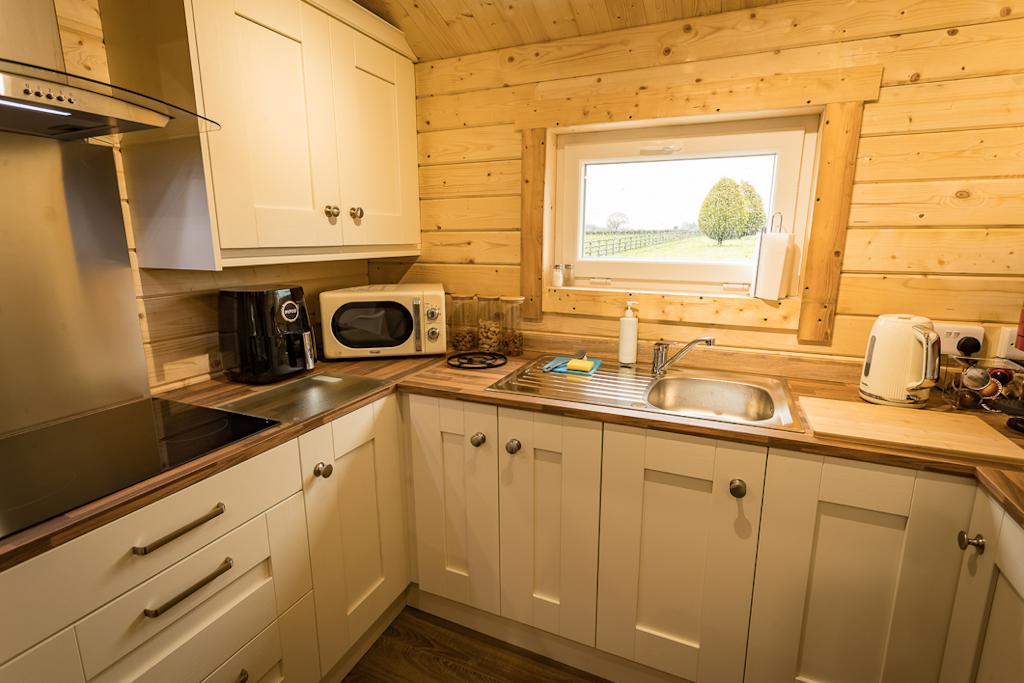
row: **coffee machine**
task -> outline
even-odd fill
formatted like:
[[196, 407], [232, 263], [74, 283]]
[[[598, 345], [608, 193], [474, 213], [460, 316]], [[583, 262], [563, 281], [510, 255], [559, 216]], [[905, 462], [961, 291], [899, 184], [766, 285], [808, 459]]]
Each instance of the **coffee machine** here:
[[301, 287], [284, 286], [273, 288], [255, 286], [222, 290], [219, 294], [219, 344], [226, 377], [236, 381], [258, 384], [272, 383], [314, 368], [316, 357], [315, 341]]

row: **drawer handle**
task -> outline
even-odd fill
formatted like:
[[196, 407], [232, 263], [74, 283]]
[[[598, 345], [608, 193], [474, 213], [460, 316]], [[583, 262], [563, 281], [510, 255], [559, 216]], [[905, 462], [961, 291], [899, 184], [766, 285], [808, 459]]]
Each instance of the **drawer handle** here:
[[970, 539], [965, 531], [959, 531], [957, 541], [961, 550], [967, 550], [968, 547], [974, 546], [977, 550], [977, 554], [983, 554], [985, 550], [985, 539], [979, 532], [974, 539]]
[[226, 511], [226, 506], [222, 503], [218, 503], [216, 507], [210, 512], [196, 520], [165, 536], [145, 546], [134, 546], [132, 549], [133, 554], [140, 556], [146, 555], [160, 548], [183, 535], [222, 514]]
[[229, 556], [214, 572], [171, 599], [167, 602], [156, 609], [143, 609], [144, 616], [151, 618], [156, 618], [163, 614], [228, 571], [233, 567], [233, 561]]
[[248, 683], [249, 675], [246, 669], [242, 669], [236, 682], [237, 683]]
[[729, 483], [729, 491], [731, 495], [738, 499], [745, 497], [747, 490], [747, 485], [742, 479], [734, 478]]

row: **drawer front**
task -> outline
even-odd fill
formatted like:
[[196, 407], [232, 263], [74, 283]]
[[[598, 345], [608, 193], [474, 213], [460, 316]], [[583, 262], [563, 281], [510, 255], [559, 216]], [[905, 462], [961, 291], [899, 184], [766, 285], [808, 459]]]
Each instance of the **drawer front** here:
[[270, 556], [265, 515], [253, 520], [115, 600], [75, 625], [86, 677], [91, 678], [131, 651], [175, 623], [204, 601]]
[[[203, 683], [258, 683], [270, 672], [274, 670], [278, 678], [282, 678], [280, 674], [282, 654], [280, 633], [278, 622], [275, 621], [203, 681]], [[277, 679], [272, 675], [271, 680]]]
[[85, 683], [73, 629], [69, 627], [11, 661], [0, 668], [0, 683]]
[[166, 628], [97, 675], [89, 679], [89, 683], [200, 683], [274, 621], [276, 617], [273, 579], [267, 575], [266, 564], [261, 563]]
[[[2, 663], [151, 577], [301, 489], [297, 441], [292, 441], [200, 482], [0, 574], [0, 657]], [[226, 511], [147, 554], [135, 555], [132, 548], [146, 546], [189, 525], [215, 509], [222, 502]]]

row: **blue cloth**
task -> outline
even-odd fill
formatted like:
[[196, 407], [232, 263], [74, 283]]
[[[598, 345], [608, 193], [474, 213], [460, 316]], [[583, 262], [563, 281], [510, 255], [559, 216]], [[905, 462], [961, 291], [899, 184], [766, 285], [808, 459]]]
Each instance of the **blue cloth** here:
[[[601, 365], [602, 360], [591, 360], [594, 364], [589, 372], [572, 371], [568, 370], [564, 365], [553, 370], [552, 372], [577, 376], [589, 377], [595, 374]], [[572, 357], [558, 357], [544, 366], [545, 369], [572, 360]]]

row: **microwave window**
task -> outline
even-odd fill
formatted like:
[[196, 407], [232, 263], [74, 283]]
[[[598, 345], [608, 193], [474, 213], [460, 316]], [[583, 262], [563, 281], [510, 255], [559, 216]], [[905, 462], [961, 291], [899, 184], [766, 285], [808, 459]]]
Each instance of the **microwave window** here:
[[405, 306], [395, 302], [384, 301], [382, 302], [361, 302], [345, 304], [336, 311], [332, 320], [332, 331], [337, 340], [347, 347], [363, 349], [370, 348], [387, 348], [399, 346], [409, 339], [413, 330], [413, 318]]

